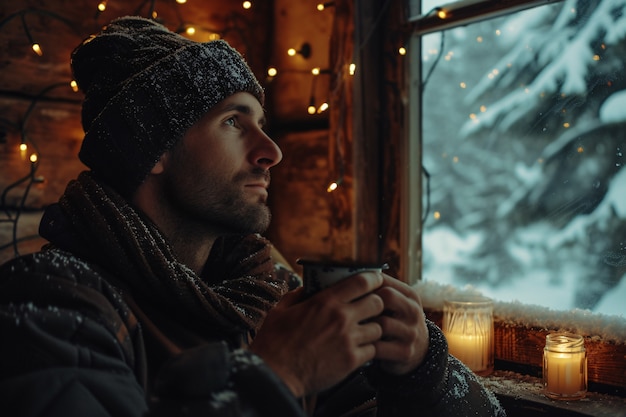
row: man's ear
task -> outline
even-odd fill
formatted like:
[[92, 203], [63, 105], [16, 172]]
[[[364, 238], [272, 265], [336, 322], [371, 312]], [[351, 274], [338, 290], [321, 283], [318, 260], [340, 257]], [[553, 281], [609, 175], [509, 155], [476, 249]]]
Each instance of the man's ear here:
[[152, 168], [150, 172], [152, 174], [157, 175], [163, 173], [165, 169], [165, 162], [167, 159], [168, 152], [164, 152], [154, 166]]

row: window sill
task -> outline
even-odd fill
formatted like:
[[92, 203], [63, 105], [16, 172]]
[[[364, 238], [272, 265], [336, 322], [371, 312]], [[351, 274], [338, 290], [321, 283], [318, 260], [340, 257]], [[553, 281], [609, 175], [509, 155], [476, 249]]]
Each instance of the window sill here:
[[575, 401], [559, 401], [551, 400], [543, 395], [541, 378], [519, 374], [509, 371], [496, 370], [492, 375], [485, 377], [479, 377], [485, 386], [497, 396], [507, 413], [507, 417], [532, 417], [539, 416], [562, 417], [626, 417], [626, 398], [593, 392], [588, 392], [585, 398]]

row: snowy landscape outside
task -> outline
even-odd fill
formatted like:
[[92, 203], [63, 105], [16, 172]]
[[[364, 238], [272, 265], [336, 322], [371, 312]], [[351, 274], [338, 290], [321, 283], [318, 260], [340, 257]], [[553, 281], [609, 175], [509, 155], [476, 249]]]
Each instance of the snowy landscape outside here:
[[[626, 53], [626, 0], [562, 1], [422, 37], [423, 95], [423, 157], [424, 181], [423, 280], [463, 287], [470, 286], [499, 301], [518, 301], [559, 310], [581, 309], [626, 317], [626, 169], [626, 81], [624, 57]], [[423, 14], [432, 11], [443, 2], [423, 1]]]

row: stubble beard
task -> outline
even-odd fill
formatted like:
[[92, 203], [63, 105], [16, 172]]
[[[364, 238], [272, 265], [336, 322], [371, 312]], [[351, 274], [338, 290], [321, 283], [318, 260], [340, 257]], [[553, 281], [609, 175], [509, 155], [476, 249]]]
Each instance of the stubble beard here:
[[203, 187], [188, 183], [183, 186], [175, 178], [167, 182], [167, 197], [178, 213], [179, 221], [186, 224], [196, 232], [217, 234], [221, 235], [234, 234], [262, 233], [266, 231], [271, 221], [271, 213], [264, 197], [252, 202], [245, 194], [239, 186], [248, 175], [240, 175], [231, 182], [212, 181]]

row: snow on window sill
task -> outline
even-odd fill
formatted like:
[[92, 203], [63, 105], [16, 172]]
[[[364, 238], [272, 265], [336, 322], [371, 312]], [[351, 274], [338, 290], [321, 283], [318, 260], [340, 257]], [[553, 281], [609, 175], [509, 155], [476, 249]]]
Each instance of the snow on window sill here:
[[[626, 344], [626, 317], [594, 313], [587, 310], [576, 309], [567, 311], [552, 310], [546, 307], [516, 302], [499, 302], [494, 299], [494, 316], [496, 320], [504, 324], [535, 328], [555, 330], [564, 330], [583, 335], [592, 340], [620, 344]], [[414, 285], [419, 292], [423, 305], [426, 310], [442, 311], [444, 299], [453, 298], [460, 295], [471, 294], [483, 295], [480, 292], [470, 287], [459, 289], [450, 285], [443, 285], [428, 281], [421, 281]]]

